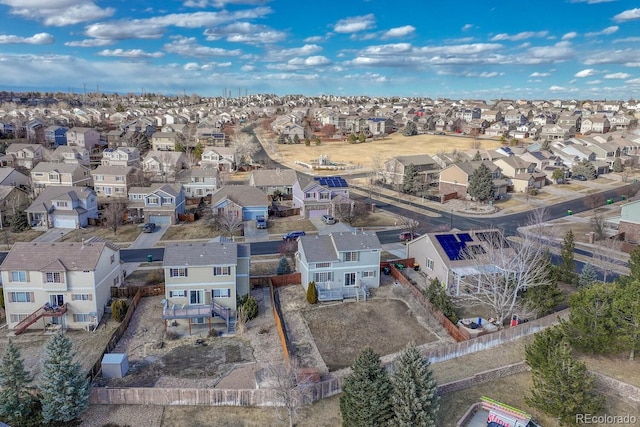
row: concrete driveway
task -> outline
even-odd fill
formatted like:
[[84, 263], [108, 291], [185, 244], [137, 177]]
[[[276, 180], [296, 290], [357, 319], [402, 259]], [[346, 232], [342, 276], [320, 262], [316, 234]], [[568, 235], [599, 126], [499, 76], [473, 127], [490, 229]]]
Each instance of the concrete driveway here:
[[[168, 229], [169, 226], [165, 225], [157, 225], [156, 229], [152, 233], [147, 233], [141, 232], [134, 242], [127, 248], [131, 249], [135, 249], [150, 248], [154, 247], [160, 240], [164, 234]], [[142, 227], [143, 223], [139, 226]]]
[[33, 240], [33, 242], [53, 242], [57, 241], [70, 232], [76, 230], [73, 228], [51, 228], [44, 233]]
[[311, 218], [309, 219], [316, 228], [319, 234], [324, 235], [339, 232], [352, 232], [355, 228], [343, 222], [338, 221], [334, 224], [329, 225], [324, 223], [321, 218]]
[[244, 236], [246, 242], [257, 241], [265, 241], [269, 240], [269, 233], [268, 229], [257, 229], [255, 220], [248, 220], [244, 222]]

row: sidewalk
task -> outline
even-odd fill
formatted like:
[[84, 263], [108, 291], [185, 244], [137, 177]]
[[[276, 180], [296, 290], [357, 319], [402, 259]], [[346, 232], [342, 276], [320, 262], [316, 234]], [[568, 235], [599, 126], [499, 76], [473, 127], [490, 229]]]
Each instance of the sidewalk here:
[[33, 240], [33, 242], [46, 242], [50, 243], [58, 241], [60, 239], [64, 239], [64, 236], [71, 232], [75, 230], [74, 228], [51, 228], [44, 233]]

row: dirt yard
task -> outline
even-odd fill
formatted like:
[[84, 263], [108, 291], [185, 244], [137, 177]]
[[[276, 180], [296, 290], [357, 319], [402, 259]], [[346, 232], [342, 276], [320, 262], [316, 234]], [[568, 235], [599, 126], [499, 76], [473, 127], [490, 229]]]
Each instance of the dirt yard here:
[[[454, 149], [464, 151], [472, 150], [478, 143], [481, 149], [494, 149], [502, 145], [498, 139], [476, 139], [464, 136], [418, 135], [407, 137], [399, 133], [395, 133], [381, 139], [372, 140], [359, 144], [350, 144], [344, 141], [323, 140], [320, 146], [313, 144], [309, 146], [302, 144], [277, 144], [275, 136], [263, 133], [260, 129], [257, 133], [265, 149], [275, 160], [282, 161], [291, 168], [296, 160], [307, 162], [318, 159], [322, 155], [329, 155], [332, 162], [347, 163], [368, 168], [375, 167], [374, 157], [384, 161], [400, 155], [428, 154], [433, 155], [439, 152], [450, 152]], [[275, 148], [276, 152], [274, 156], [271, 146]], [[275, 142], [271, 145], [269, 141]]]

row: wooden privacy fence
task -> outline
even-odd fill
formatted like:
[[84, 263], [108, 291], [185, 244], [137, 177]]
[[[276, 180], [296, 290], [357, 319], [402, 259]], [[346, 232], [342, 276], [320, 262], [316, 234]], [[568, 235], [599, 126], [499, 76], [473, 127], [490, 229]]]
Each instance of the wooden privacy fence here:
[[273, 285], [269, 279], [270, 285], [270, 292], [271, 304], [273, 309], [273, 313], [275, 322], [282, 348], [286, 363], [289, 364], [290, 360], [290, 355], [291, 343], [288, 335], [286, 331], [281, 308], [278, 294], [277, 294]]
[[301, 284], [301, 273], [294, 273], [283, 275], [279, 275], [271, 276], [270, 278], [272, 286], [277, 288], [277, 287], [290, 285], [297, 284]]
[[101, 364], [104, 355], [111, 352], [116, 346], [121, 337], [123, 336], [127, 329], [142, 296], [143, 292], [141, 288], [138, 288], [136, 293], [131, 302], [127, 310], [125, 317], [118, 327], [113, 333], [111, 338], [105, 347], [104, 351], [102, 353], [87, 375], [91, 383], [101, 370]]
[[430, 301], [428, 301], [419, 289], [415, 286], [394, 266], [390, 265], [391, 274], [399, 283], [410, 291], [421, 305], [426, 308], [428, 312], [432, 314], [434, 318], [438, 321], [452, 338], [458, 342], [467, 340], [467, 337], [441, 312], [433, 307]]
[[130, 298], [135, 296], [139, 292], [141, 292], [141, 297], [161, 296], [165, 294], [165, 284], [158, 284], [156, 285], [151, 285], [132, 287], [128, 286], [122, 287], [111, 287], [111, 298]]

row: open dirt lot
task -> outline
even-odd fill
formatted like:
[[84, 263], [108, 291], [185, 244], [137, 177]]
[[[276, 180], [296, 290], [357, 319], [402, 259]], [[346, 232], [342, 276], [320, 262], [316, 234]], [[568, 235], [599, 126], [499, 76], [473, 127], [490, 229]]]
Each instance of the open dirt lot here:
[[[332, 162], [347, 163], [368, 168], [374, 167], [374, 156], [384, 161], [399, 155], [429, 154], [433, 155], [439, 152], [450, 152], [455, 149], [465, 151], [474, 149], [474, 144], [478, 143], [481, 149], [494, 149], [502, 145], [498, 139], [476, 139], [462, 136], [418, 135], [407, 137], [398, 132], [381, 139], [372, 140], [359, 144], [350, 144], [344, 141], [323, 140], [320, 146], [313, 144], [307, 147], [303, 144], [277, 144], [277, 137], [257, 129], [257, 134], [266, 151], [276, 160], [285, 163], [288, 167], [293, 167], [296, 160], [307, 162], [318, 159], [322, 155], [329, 155]], [[271, 148], [275, 148], [275, 154]], [[273, 144], [268, 143], [273, 140]]]

